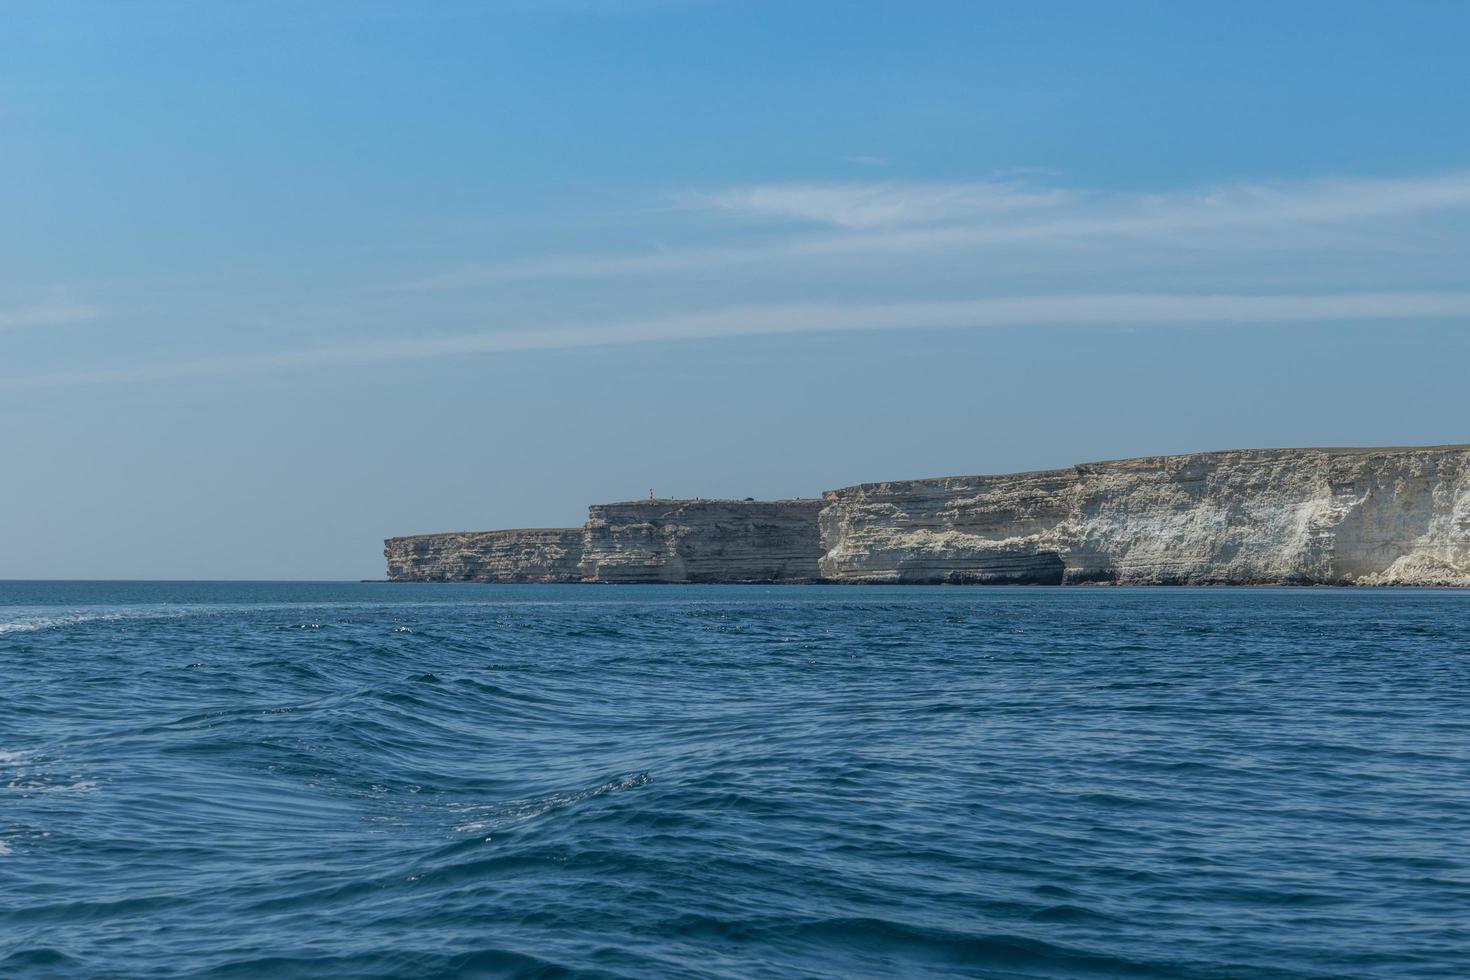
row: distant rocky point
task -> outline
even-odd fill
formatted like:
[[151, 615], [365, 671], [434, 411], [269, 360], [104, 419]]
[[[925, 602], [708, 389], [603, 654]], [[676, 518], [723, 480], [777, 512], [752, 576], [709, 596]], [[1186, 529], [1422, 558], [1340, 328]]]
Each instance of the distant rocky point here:
[[643, 500], [593, 505], [582, 528], [509, 530], [418, 535], [385, 540], [390, 581], [520, 583], [744, 583], [1249, 585], [1254, 584], [1409, 585], [1470, 587], [1470, 445], [1415, 448], [1252, 450], [1176, 455], [1084, 464], [1061, 470], [864, 484], [826, 492], [819, 500]]

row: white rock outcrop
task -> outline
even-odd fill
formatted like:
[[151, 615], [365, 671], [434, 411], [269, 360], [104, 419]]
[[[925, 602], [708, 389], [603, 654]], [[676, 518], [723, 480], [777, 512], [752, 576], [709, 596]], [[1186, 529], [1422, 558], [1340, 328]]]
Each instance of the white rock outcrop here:
[[866, 484], [824, 494], [821, 575], [828, 581], [882, 583], [1369, 584], [1470, 586], [1470, 446], [1424, 448], [1263, 450], [1203, 453], [1086, 464], [1063, 470]]
[[578, 567], [581, 557], [583, 532], [581, 528], [515, 529], [478, 532], [456, 532], [388, 538], [384, 541], [388, 578], [393, 581], [513, 583], [568, 583], [582, 580]]
[[767, 500], [641, 500], [591, 506], [584, 530], [581, 570], [584, 581], [603, 583], [794, 583], [815, 581], [819, 577], [818, 562], [822, 552], [817, 516], [823, 502], [817, 499]]
[[583, 528], [493, 531], [392, 538], [385, 542], [389, 578], [396, 581], [667, 583], [740, 582], [1135, 584], [1324, 584], [1470, 586], [1470, 446], [1417, 448], [1258, 450], [1201, 453], [1084, 464], [1061, 470], [865, 484], [827, 492], [820, 500], [642, 500], [592, 506]]

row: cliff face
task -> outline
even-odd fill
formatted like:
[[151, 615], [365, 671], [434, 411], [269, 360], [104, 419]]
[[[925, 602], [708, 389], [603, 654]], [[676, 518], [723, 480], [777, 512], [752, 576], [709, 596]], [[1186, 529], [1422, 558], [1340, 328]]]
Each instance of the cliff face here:
[[452, 581], [502, 583], [563, 583], [581, 581], [578, 566], [582, 552], [582, 528], [565, 529], [525, 529], [419, 535], [386, 539], [385, 546], [389, 579], [396, 581]]
[[581, 569], [584, 581], [604, 583], [809, 582], [818, 579], [818, 561], [822, 553], [817, 517], [822, 501], [814, 499], [770, 501], [708, 500], [644, 500], [591, 506], [585, 528]]
[[823, 578], [841, 582], [925, 582], [1185, 584], [1397, 584], [1470, 586], [1470, 446], [1423, 449], [1271, 450], [1191, 454], [1080, 465], [1067, 470], [870, 484], [827, 492], [821, 514]]
[[1086, 464], [1062, 470], [868, 484], [827, 492], [820, 501], [649, 500], [591, 506], [585, 527], [428, 535], [385, 541], [389, 578], [406, 581], [681, 583], [719, 582], [1002, 583], [1470, 585], [1470, 445], [1434, 448], [1267, 450], [1206, 453]]

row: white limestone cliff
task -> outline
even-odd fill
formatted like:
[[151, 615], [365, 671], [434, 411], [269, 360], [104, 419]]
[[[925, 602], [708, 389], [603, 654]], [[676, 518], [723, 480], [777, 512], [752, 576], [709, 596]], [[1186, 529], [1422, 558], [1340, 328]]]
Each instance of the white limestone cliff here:
[[816, 498], [772, 501], [736, 500], [642, 500], [590, 506], [583, 542], [582, 573], [585, 581], [602, 583], [811, 582], [818, 578], [818, 560], [821, 554], [817, 517], [822, 502]]
[[836, 582], [1214, 584], [1373, 584], [1470, 586], [1470, 447], [1266, 450], [1206, 453], [1084, 464], [1066, 470], [867, 484], [826, 493], [822, 515], [822, 578]]
[[393, 538], [384, 543], [390, 580], [400, 581], [663, 583], [739, 582], [1133, 584], [1290, 584], [1470, 586], [1470, 446], [1415, 448], [1248, 450], [1118, 460], [1039, 472], [872, 483], [827, 492], [820, 500], [642, 500], [592, 506], [583, 528], [500, 531]]
[[456, 532], [388, 538], [383, 542], [389, 579], [393, 581], [519, 583], [563, 583], [581, 581], [578, 567], [582, 549], [582, 528], [565, 529], [518, 529], [476, 532]]

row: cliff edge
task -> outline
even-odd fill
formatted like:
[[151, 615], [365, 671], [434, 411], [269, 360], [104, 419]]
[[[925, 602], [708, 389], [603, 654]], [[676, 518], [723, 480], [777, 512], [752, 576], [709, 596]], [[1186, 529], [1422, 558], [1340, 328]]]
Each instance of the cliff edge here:
[[585, 581], [607, 583], [804, 583], [817, 581], [822, 550], [818, 515], [823, 503], [819, 498], [769, 501], [717, 500], [642, 500], [591, 506], [584, 530], [581, 570]]
[[1470, 586], [1470, 446], [1414, 449], [1247, 450], [1132, 459], [1079, 465], [1066, 470], [867, 484], [826, 493], [822, 512], [823, 578], [837, 582], [1212, 584], [1394, 584]]
[[584, 527], [416, 536], [385, 541], [389, 579], [398, 581], [573, 582], [625, 583], [794, 582], [953, 584], [1289, 584], [1470, 586], [1470, 445], [1414, 448], [1240, 450], [1108, 461], [1038, 472], [871, 483], [829, 491], [818, 500], [653, 500], [593, 505]]
[[515, 529], [478, 532], [456, 532], [389, 538], [384, 541], [388, 576], [391, 581], [512, 583], [570, 583], [582, 581], [578, 567], [582, 553], [582, 528], [558, 529]]

